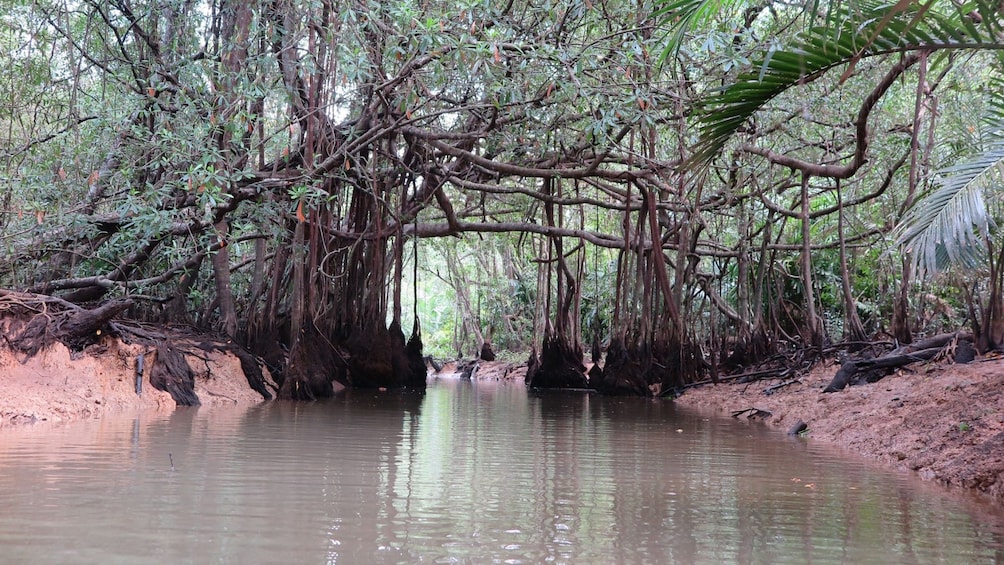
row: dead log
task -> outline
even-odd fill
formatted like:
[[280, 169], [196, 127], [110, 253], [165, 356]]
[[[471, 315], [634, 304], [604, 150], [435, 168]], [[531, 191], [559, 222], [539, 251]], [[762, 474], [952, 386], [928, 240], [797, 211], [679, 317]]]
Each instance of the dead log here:
[[886, 355], [869, 359], [849, 360], [843, 363], [823, 392], [836, 392], [849, 385], [865, 382], [876, 382], [891, 373], [895, 369], [919, 361], [928, 361], [937, 357], [953, 344], [972, 342], [972, 333], [960, 331], [936, 335], [898, 348]]
[[861, 382], [876, 382], [897, 368], [919, 361], [927, 361], [935, 358], [944, 351], [944, 345], [905, 353], [895, 353], [885, 356], [872, 359], [860, 360], [850, 360], [843, 363], [832, 380], [822, 392], [835, 392], [841, 390], [850, 384], [855, 384]]
[[960, 341], [973, 341], [973, 336], [971, 332], [960, 331], [941, 334], [902, 346], [894, 350], [893, 353], [906, 353], [934, 348], [944, 347], [956, 340]]
[[164, 343], [157, 345], [155, 360], [150, 370], [150, 382], [153, 387], [162, 391], [168, 392], [179, 406], [196, 406], [201, 404], [200, 400], [194, 390], [195, 376], [183, 353]]

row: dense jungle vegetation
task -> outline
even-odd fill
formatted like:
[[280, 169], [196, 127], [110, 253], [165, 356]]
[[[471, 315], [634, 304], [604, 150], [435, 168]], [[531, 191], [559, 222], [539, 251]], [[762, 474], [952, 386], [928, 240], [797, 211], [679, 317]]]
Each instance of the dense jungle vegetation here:
[[[264, 2], [221, 0], [1, 0], [0, 21], [0, 276], [5, 308], [95, 309], [141, 321], [194, 326], [242, 343], [276, 372], [283, 397], [310, 398], [330, 394], [333, 380], [351, 386], [424, 386], [424, 354], [476, 356], [484, 344], [530, 356], [528, 380], [535, 386], [588, 386], [613, 393], [660, 394], [695, 380], [767, 366], [799, 367], [835, 350], [856, 350], [873, 341], [901, 342], [966, 326], [983, 352], [1004, 344], [1004, 242], [998, 229], [1004, 168], [1001, 7], [982, 0], [775, 2], [664, 0], [461, 0], [272, 0]], [[589, 348], [604, 367], [587, 376], [582, 359]], [[24, 348], [25, 335], [12, 335], [7, 343]]]

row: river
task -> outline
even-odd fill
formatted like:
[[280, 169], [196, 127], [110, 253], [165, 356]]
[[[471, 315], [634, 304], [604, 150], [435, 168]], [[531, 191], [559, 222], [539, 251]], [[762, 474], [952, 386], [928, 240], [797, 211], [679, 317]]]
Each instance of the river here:
[[882, 471], [870, 463], [746, 422], [683, 411], [671, 402], [570, 393], [529, 394], [522, 385], [442, 379], [431, 382], [426, 394], [357, 391], [332, 401], [313, 403], [274, 402], [250, 408], [179, 409], [173, 412], [118, 416], [60, 426], [40, 425], [0, 431], [0, 563], [295, 563], [299, 564], [352, 563], [710, 563], [1004, 563], [1004, 507], [951, 492], [908, 475]]

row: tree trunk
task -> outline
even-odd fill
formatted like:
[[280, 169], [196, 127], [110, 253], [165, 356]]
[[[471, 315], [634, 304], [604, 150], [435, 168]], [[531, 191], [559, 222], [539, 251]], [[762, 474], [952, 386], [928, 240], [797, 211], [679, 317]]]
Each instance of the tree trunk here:
[[229, 338], [234, 339], [237, 333], [237, 316], [231, 283], [229, 255], [229, 246], [226, 240], [228, 233], [227, 221], [223, 220], [215, 226], [219, 240], [219, 250], [212, 255], [212, 261], [217, 299], [220, 312], [220, 322], [223, 333]]
[[853, 294], [847, 258], [847, 252], [844, 234], [844, 210], [839, 178], [836, 182], [836, 193], [838, 209], [838, 236], [842, 291], [844, 300], [845, 320], [845, 339], [854, 342], [864, 342], [867, 338], [866, 333], [857, 312], [857, 302]]
[[823, 340], [823, 332], [820, 326], [820, 320], [816, 308], [812, 271], [810, 217], [809, 186], [810, 175], [803, 172], [801, 186], [801, 228], [802, 241], [801, 264], [804, 304], [806, 315], [805, 326], [806, 336], [805, 345], [821, 349]]

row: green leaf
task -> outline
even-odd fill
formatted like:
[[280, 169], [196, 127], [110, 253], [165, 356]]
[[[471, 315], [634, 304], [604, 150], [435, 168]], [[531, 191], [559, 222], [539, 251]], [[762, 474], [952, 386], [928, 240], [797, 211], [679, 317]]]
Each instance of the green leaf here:
[[715, 15], [722, 13], [736, 13], [737, 9], [747, 3], [737, 0], [678, 0], [665, 2], [663, 6], [653, 13], [653, 17], [668, 27], [669, 36], [659, 60], [660, 64], [679, 51], [687, 31], [699, 25], [708, 23]]
[[[788, 89], [813, 81], [835, 68], [848, 65], [846, 75], [859, 59], [905, 51], [950, 49], [1004, 49], [996, 39], [997, 23], [961, 22], [970, 15], [955, 6], [938, 5], [944, 12], [938, 12], [929, 4], [911, 3], [908, 7], [870, 0], [866, 2], [848, 2], [833, 8], [828, 18], [828, 25], [808, 28], [788, 49], [771, 49], [764, 59], [753, 63], [750, 70], [740, 74], [732, 84], [706, 95], [697, 102], [700, 113], [698, 128], [700, 136], [691, 165], [705, 165], [716, 156], [744, 122], [770, 101]], [[705, 3], [680, 1], [666, 6], [667, 14], [673, 9], [681, 10], [681, 18], [696, 17]], [[685, 25], [677, 21], [674, 26]]]
[[896, 229], [897, 242], [909, 256], [919, 276], [930, 276], [952, 265], [973, 268], [984, 260], [985, 245], [982, 238], [988, 236], [996, 226], [988, 214], [984, 196], [987, 191], [1001, 191], [1004, 187], [1004, 142], [998, 142], [976, 158], [942, 170], [939, 184], [933, 191], [918, 201], [903, 217]]

